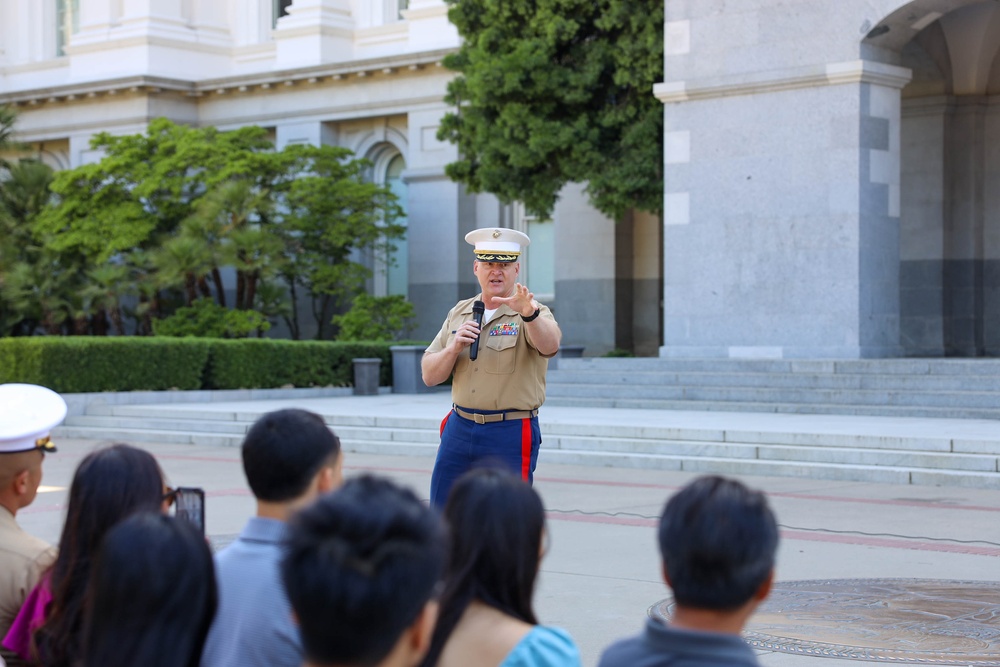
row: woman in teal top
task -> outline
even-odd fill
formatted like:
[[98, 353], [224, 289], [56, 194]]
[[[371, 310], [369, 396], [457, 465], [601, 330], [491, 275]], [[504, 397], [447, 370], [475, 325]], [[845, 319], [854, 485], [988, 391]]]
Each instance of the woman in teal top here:
[[451, 530], [451, 545], [438, 622], [423, 667], [580, 667], [579, 650], [570, 636], [561, 629], [538, 625], [532, 604], [535, 581], [543, 554], [544, 510], [539, 495], [518, 477], [505, 470], [479, 469], [467, 473], [453, 486], [443, 514]]

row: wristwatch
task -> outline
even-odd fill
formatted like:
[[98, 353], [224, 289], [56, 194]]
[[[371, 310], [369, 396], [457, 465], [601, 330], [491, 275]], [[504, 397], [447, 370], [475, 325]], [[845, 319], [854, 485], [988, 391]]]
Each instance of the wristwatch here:
[[540, 308], [536, 307], [534, 311], [530, 316], [526, 317], [522, 316], [522, 321], [526, 323], [534, 321], [539, 316], [540, 312]]

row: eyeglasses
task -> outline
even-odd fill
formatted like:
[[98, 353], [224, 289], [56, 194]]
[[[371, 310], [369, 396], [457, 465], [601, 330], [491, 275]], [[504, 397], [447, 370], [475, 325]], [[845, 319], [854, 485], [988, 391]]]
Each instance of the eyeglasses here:
[[168, 508], [174, 505], [179, 491], [170, 487], [166, 487], [161, 497], [161, 501], [165, 508]]

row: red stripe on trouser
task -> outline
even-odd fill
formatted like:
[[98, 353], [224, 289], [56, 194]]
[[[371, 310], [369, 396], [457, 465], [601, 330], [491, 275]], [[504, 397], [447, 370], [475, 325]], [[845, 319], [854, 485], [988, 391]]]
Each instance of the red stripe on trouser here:
[[449, 411], [441, 422], [439, 432], [439, 437], [442, 435], [448, 420], [452, 412], [453, 411]]
[[522, 419], [521, 444], [521, 471], [523, 480], [528, 481], [530, 473], [532, 442], [531, 419]]

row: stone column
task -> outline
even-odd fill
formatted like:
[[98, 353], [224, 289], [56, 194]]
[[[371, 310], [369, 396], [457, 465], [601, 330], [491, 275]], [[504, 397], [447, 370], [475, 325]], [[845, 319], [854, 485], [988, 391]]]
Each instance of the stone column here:
[[562, 330], [564, 345], [583, 345], [588, 356], [603, 354], [614, 347], [616, 342], [616, 251], [616, 223], [591, 206], [582, 184], [569, 184], [563, 188], [553, 213], [555, 228], [555, 314]]
[[445, 176], [444, 167], [457, 156], [455, 146], [437, 140], [436, 131], [446, 108], [442, 105], [436, 108], [411, 111], [408, 115], [408, 138], [407, 167], [402, 176], [407, 186], [408, 212], [409, 286], [408, 300], [413, 303], [417, 314], [417, 325], [412, 338], [430, 340], [438, 331], [448, 311], [460, 299], [469, 298], [479, 291], [472, 270], [473, 256], [469, 245], [464, 242], [464, 235], [476, 227], [476, 198]]
[[904, 101], [901, 158], [901, 174], [903, 198], [901, 207], [900, 258], [900, 339], [904, 355], [927, 356], [945, 356], [943, 300], [945, 190], [945, 135], [950, 106], [946, 97], [912, 99]]
[[276, 68], [281, 69], [349, 60], [353, 55], [353, 38], [354, 22], [348, 0], [294, 0], [288, 11], [288, 15], [280, 18], [274, 32], [276, 47]]
[[[655, 93], [665, 104], [664, 291], [664, 356], [759, 357], [842, 357], [892, 356], [898, 353], [899, 249], [899, 90], [909, 79], [909, 70], [867, 61], [845, 61], [657, 84]], [[668, 25], [667, 34], [674, 33], [673, 49], [688, 49], [684, 37], [690, 27]]]
[[402, 12], [402, 16], [408, 23], [408, 42], [410, 50], [434, 50], [458, 46], [459, 40], [457, 28], [447, 20], [447, 7], [444, 0], [410, 0], [408, 8]]
[[276, 125], [276, 137], [275, 148], [280, 151], [290, 144], [308, 144], [316, 146], [329, 145], [336, 145], [338, 136], [335, 126], [321, 121], [312, 121], [308, 122], [290, 122]]

